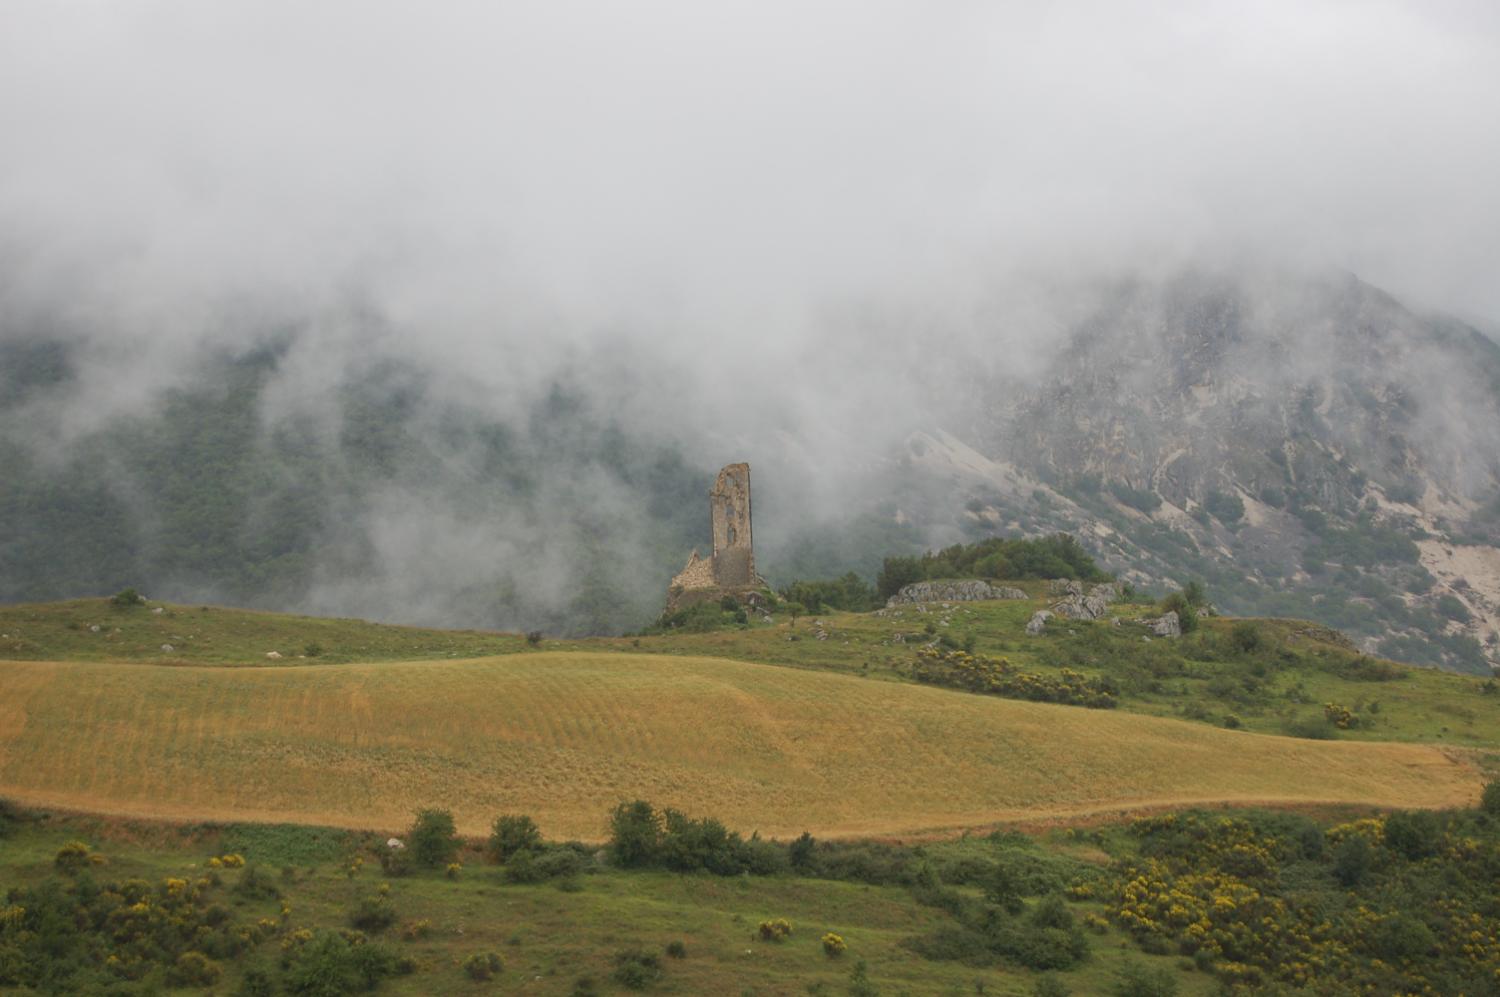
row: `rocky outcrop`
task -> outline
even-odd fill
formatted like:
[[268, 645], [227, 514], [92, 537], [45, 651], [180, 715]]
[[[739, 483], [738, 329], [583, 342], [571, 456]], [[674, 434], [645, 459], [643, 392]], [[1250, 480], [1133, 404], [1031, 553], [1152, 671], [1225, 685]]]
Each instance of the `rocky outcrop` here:
[[1029, 598], [1025, 592], [1016, 588], [993, 586], [983, 580], [971, 579], [952, 581], [926, 581], [912, 583], [903, 587], [888, 600], [887, 606], [935, 602], [954, 602], [992, 600], [1021, 600]]
[[1164, 637], [1180, 637], [1182, 632], [1178, 615], [1175, 611], [1169, 611], [1160, 617], [1144, 621], [1154, 635]]
[[1054, 604], [1051, 611], [1057, 615], [1071, 619], [1096, 620], [1105, 616], [1109, 606], [1118, 596], [1118, 590], [1114, 583], [1095, 585], [1085, 596], [1082, 583], [1077, 581], [1055, 580], [1049, 584], [1049, 591], [1068, 594], [1066, 598]]

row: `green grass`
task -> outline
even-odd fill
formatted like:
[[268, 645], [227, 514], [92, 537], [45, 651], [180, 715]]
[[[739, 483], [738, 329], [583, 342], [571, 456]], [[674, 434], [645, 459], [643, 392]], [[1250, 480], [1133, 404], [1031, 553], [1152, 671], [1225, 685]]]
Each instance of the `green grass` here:
[[[669, 941], [685, 943], [686, 959], [662, 958], [666, 974], [649, 992], [673, 994], [844, 994], [854, 961], [864, 959], [881, 994], [975, 994], [1027, 995], [1037, 977], [1024, 969], [925, 961], [902, 945], [903, 940], [952, 923], [943, 912], [916, 904], [906, 888], [789, 877], [733, 878], [600, 868], [577, 879], [579, 889], [509, 884], [475, 852], [467, 852], [457, 881], [430, 872], [388, 880], [371, 864], [351, 879], [344, 873], [345, 860], [367, 841], [362, 836], [312, 828], [272, 833], [254, 826], [185, 829], [71, 818], [23, 828], [0, 845], [0, 891], [51, 877], [51, 858], [64, 842], [83, 837], [108, 859], [93, 875], [101, 881], [139, 877], [156, 883], [169, 876], [195, 878], [232, 840], [280, 842], [244, 848], [245, 858], [271, 872], [291, 911], [287, 928], [347, 928], [348, 912], [358, 900], [388, 882], [399, 925], [380, 937], [416, 960], [417, 972], [383, 983], [380, 993], [415, 994], [480, 992], [570, 994], [580, 977], [593, 977], [604, 994], [627, 992], [610, 981], [615, 952], [637, 947], [661, 955]], [[1206, 974], [1180, 971], [1176, 958], [1142, 956], [1113, 928], [1105, 936], [1091, 936], [1093, 955], [1084, 965], [1060, 975], [1077, 995], [1103, 992], [1126, 959], [1174, 968], [1186, 995], [1213, 993], [1213, 981]], [[235, 899], [229, 890], [239, 873], [224, 869], [221, 893], [236, 919], [279, 918], [281, 901]], [[488, 951], [499, 953], [507, 966], [491, 984], [476, 985], [465, 977], [459, 965], [467, 955]], [[278, 943], [270, 940], [242, 960], [224, 962], [226, 976], [214, 993], [232, 993], [245, 968], [274, 963]], [[288, 842], [300, 833], [310, 840], [289, 850], [300, 855], [321, 850], [328, 840], [342, 839], [341, 852], [317, 862], [284, 863]], [[792, 921], [794, 934], [781, 944], [755, 938], [758, 922], [780, 916]], [[818, 939], [829, 930], [844, 936], [850, 951], [837, 961], [824, 955]], [[400, 923], [428, 919], [432, 934], [422, 941], [400, 941]], [[1063, 856], [1073, 846], [1059, 836], [1036, 844], [1038, 852]], [[980, 854], [993, 847], [981, 838], [943, 847]], [[1074, 905], [1079, 915], [1097, 905]]]

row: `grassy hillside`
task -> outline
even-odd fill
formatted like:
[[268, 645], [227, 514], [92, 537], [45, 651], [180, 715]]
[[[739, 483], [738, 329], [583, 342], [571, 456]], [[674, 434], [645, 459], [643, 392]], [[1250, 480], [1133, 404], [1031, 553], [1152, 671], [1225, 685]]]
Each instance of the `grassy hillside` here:
[[[1303, 621], [1204, 618], [1198, 631], [1180, 640], [1145, 640], [1147, 630], [1131, 620], [1154, 611], [1146, 604], [1118, 604], [1112, 611], [1123, 623], [1054, 620], [1040, 636], [1026, 635], [1024, 625], [1034, 611], [1049, 604], [1044, 583], [1019, 582], [1032, 599], [897, 609], [878, 614], [829, 613], [795, 621], [779, 610], [769, 625], [753, 614], [748, 623], [705, 632], [543, 641], [544, 649], [720, 657], [908, 682], [918, 646], [945, 637], [1039, 674], [1056, 675], [1064, 667], [1111, 679], [1119, 686], [1118, 709], [1267, 733], [1301, 733], [1355, 740], [1418, 741], [1473, 747], [1500, 747], [1500, 682], [1412, 667], [1362, 655], [1332, 630]], [[279, 665], [471, 658], [531, 650], [520, 635], [473, 631], [449, 631], [229, 609], [156, 603], [122, 609], [101, 598], [58, 603], [0, 606], [0, 659], [118, 661], [205, 665]], [[1326, 721], [1325, 705], [1342, 705], [1359, 719], [1354, 726], [1341, 729]], [[1254, 647], [1237, 644], [1236, 627], [1253, 630]]]
[[[238, 924], [270, 918], [277, 931], [241, 955], [216, 959], [224, 974], [212, 993], [234, 993], [248, 972], [276, 976], [284, 944], [302, 932], [346, 932], [360, 903], [381, 895], [396, 921], [369, 938], [411, 961], [413, 972], [381, 982], [382, 994], [519, 993], [550, 995], [624, 994], [631, 991], [613, 979], [618, 953], [637, 950], [656, 954], [664, 974], [648, 991], [669, 994], [841, 995], [849, 992], [851, 971], [863, 961], [871, 984], [882, 994], [1030, 995], [1037, 975], [1019, 966], [924, 960], [909, 948], [911, 939], [955, 930], [952, 918], [944, 909], [916, 902], [907, 882], [838, 881], [785, 875], [724, 878], [649, 870], [623, 871], [596, 865], [567, 879], [538, 883], [515, 883], [473, 847], [460, 854], [463, 870], [455, 880], [433, 871], [386, 878], [371, 859], [368, 837], [315, 828], [243, 825], [173, 828], [115, 820], [56, 818], [18, 826], [0, 849], [0, 888], [36, 886], [57, 879], [52, 858], [69, 841], [84, 839], [105, 861], [91, 875], [102, 883], [205, 877], [209, 857], [232, 852], [267, 873], [278, 896], [251, 896], [238, 888], [245, 870], [223, 870], [204, 892], [204, 903], [227, 906]], [[926, 848], [927, 858], [947, 864], [990, 862], [1002, 854], [1061, 877], [1097, 871], [1107, 857], [1096, 842], [1058, 834], [1041, 841], [969, 839]], [[1177, 958], [1144, 955], [1128, 944], [1128, 932], [1099, 923], [1091, 957], [1066, 975], [1074, 994], [1101, 993], [1132, 963], [1179, 978], [1182, 997], [1213, 993], [1213, 978], [1176, 969]], [[476, 984], [462, 969], [463, 960], [488, 951], [502, 956], [504, 967], [491, 982]], [[795, 928], [791, 937], [775, 944], [758, 938], [756, 925], [769, 918], [788, 918]], [[824, 955], [819, 938], [830, 930], [846, 940], [849, 952], [837, 960]], [[137, 992], [115, 976], [116, 993], [160, 992], [164, 974], [157, 970]], [[667, 957], [663, 949], [674, 941], [684, 945], [684, 958]], [[1100, 902], [1077, 905], [1078, 916], [1107, 909]], [[359, 854], [367, 863], [351, 876], [349, 861]], [[420, 938], [408, 929], [426, 922]], [[1104, 841], [1112, 851], [1122, 835]]]
[[418, 805], [448, 806], [466, 831], [478, 832], [499, 812], [530, 812], [552, 836], [599, 837], [600, 815], [621, 798], [644, 797], [775, 836], [892, 834], [1139, 807], [1218, 801], [1351, 802], [1427, 807], [1468, 803], [1479, 793], [1478, 771], [1435, 748], [1417, 745], [1319, 742], [1257, 735], [1126, 713], [1003, 700], [953, 691], [708, 658], [556, 651], [476, 660], [257, 668], [168, 667], [79, 662], [0, 662], [0, 794], [29, 802], [101, 812], [191, 818], [282, 820], [374, 828], [398, 827]]

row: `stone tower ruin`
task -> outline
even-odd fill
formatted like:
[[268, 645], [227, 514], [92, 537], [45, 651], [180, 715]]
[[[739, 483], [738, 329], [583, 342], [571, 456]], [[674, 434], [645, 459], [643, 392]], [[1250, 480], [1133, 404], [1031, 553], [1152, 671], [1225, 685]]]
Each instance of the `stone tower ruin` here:
[[719, 599], [726, 595], [733, 595], [745, 601], [754, 601], [753, 597], [765, 584], [756, 571], [753, 551], [750, 476], [749, 463], [734, 463], [721, 469], [709, 494], [712, 529], [712, 554], [705, 560], [695, 548], [684, 569], [671, 580], [666, 608], [668, 612], [699, 602]]

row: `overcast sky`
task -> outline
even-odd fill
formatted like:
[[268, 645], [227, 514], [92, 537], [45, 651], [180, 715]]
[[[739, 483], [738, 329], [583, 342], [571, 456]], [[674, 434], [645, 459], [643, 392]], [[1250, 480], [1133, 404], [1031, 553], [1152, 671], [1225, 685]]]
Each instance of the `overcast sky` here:
[[796, 336], [825, 309], [869, 299], [964, 311], [998, 273], [1240, 255], [1348, 269], [1414, 300], [1490, 321], [1500, 316], [1500, 6], [1490, 2], [1008, 3], [980, 2], [454, 3], [0, 0], [0, 285], [14, 301], [62, 300], [77, 318], [166, 335], [176, 326], [201, 333], [227, 301], [295, 310], [353, 297], [369, 299], [395, 322], [456, 331], [454, 350], [521, 328], [582, 347], [604, 328], [649, 328], [653, 337]]

